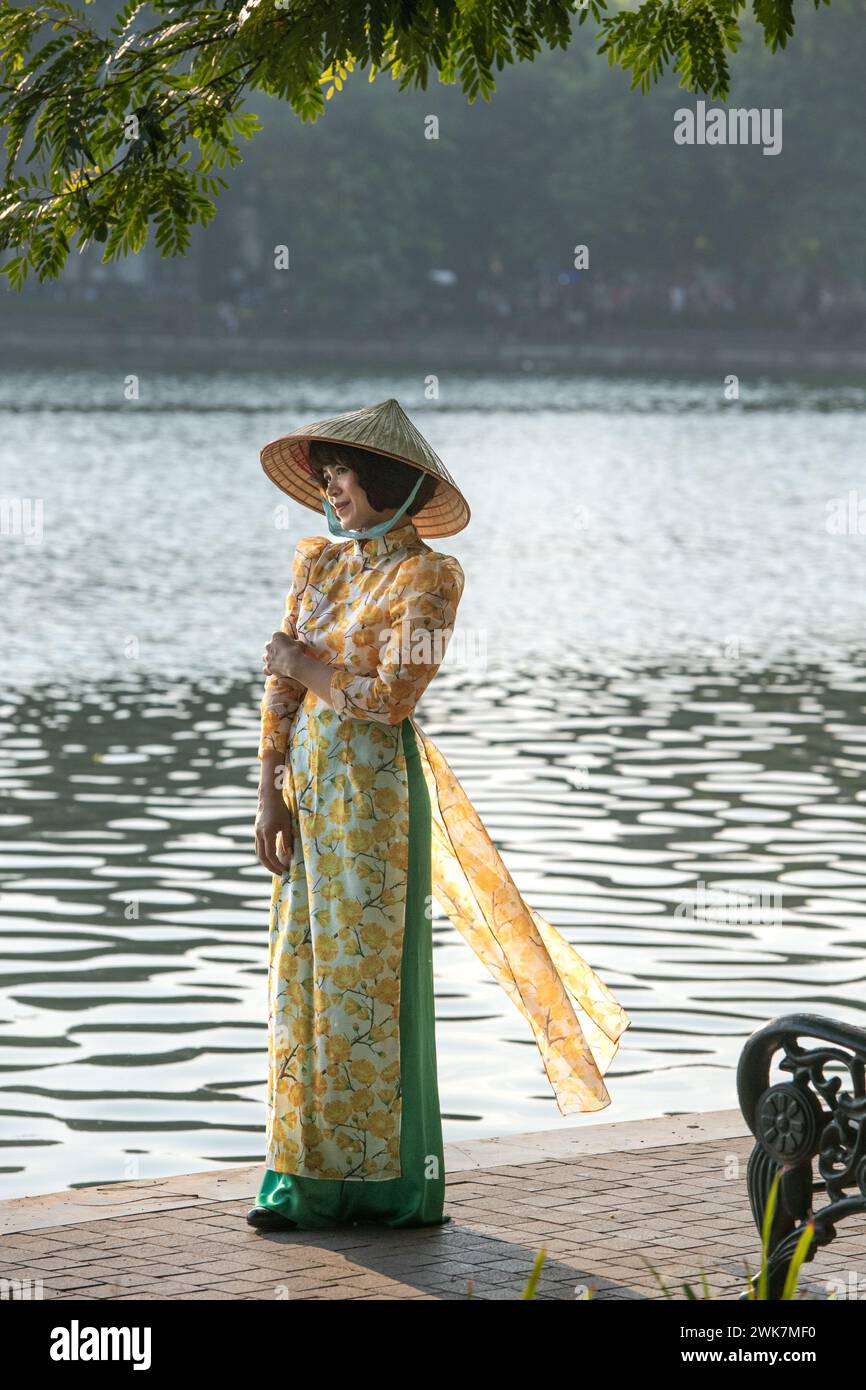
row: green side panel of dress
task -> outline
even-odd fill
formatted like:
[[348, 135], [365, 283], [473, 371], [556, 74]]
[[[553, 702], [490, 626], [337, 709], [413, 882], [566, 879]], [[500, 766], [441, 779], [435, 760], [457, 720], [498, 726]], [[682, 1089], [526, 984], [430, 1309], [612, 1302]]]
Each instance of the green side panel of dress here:
[[255, 1204], [277, 1211], [304, 1229], [321, 1229], [354, 1222], [375, 1222], [391, 1227], [438, 1225], [451, 1220], [444, 1214], [445, 1176], [435, 1043], [435, 1019], [432, 954], [432, 924], [426, 910], [431, 898], [431, 809], [415, 735], [408, 717], [401, 725], [407, 772], [409, 807], [409, 845], [405, 924], [401, 969], [399, 1029], [402, 1102], [400, 1145], [401, 1177], [389, 1181], [331, 1180], [280, 1173], [267, 1168]]

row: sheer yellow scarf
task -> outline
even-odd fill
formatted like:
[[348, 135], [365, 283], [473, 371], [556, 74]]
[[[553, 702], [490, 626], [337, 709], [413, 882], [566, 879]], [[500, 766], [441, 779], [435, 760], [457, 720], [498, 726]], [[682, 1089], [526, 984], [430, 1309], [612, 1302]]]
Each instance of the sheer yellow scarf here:
[[434, 898], [530, 1024], [561, 1113], [602, 1110], [612, 1101], [602, 1078], [619, 1048], [619, 1039], [632, 1020], [578, 951], [524, 900], [475, 809], [440, 750], [412, 718], [432, 811], [432, 886]]

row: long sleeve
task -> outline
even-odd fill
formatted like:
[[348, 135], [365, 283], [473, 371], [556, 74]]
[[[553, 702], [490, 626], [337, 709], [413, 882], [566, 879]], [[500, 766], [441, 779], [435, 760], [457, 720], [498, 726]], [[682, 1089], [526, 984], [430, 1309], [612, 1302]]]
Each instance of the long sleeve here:
[[336, 669], [330, 684], [331, 703], [340, 716], [397, 724], [413, 712], [418, 701], [441, 664], [451, 636], [457, 609], [464, 588], [464, 574], [458, 561], [452, 556], [433, 552], [411, 556], [403, 561], [397, 574], [389, 605], [390, 632], [380, 654], [376, 675], [361, 675], [344, 668]]
[[[307, 689], [291, 677], [279, 675], [268, 675], [265, 680], [263, 693], [260, 703], [260, 737], [257, 757], [260, 761], [267, 750], [285, 753], [292, 720]], [[285, 612], [280, 629], [288, 635], [296, 635], [296, 625], [301, 597], [308, 583], [312, 565], [328, 542], [324, 537], [304, 537], [298, 541], [292, 564], [292, 585], [286, 597]]]

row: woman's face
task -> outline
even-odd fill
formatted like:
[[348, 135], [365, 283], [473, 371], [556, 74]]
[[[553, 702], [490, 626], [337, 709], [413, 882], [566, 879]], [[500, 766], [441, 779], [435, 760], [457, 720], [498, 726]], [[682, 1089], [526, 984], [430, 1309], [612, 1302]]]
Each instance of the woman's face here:
[[342, 527], [349, 530], [362, 530], [393, 515], [394, 508], [379, 512], [372, 509], [354, 470], [341, 464], [323, 466], [324, 485], [322, 490], [336, 513]]

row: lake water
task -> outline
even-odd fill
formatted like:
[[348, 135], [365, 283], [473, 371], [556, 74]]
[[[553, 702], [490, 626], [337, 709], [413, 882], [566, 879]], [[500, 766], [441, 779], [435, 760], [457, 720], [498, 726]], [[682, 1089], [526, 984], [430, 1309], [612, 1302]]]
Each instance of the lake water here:
[[563, 930], [607, 982], [633, 1019], [607, 1078], [613, 1104], [598, 1113], [560, 1117], [528, 1026], [446, 918], [434, 917], [440, 1095], [446, 1141], [736, 1105], [735, 1064], [748, 1033], [777, 1014], [806, 1010], [860, 1023], [866, 1002], [866, 821], [865, 388], [746, 381], [732, 403], [719, 381], [535, 376], [443, 378], [436, 402], [416, 376], [140, 375], [138, 400], [123, 398], [133, 361], [112, 372], [6, 373], [0, 383], [3, 637], [0, 701], [0, 956], [0, 1197], [264, 1160], [268, 875], [252, 853], [262, 646], [281, 619], [295, 540], [327, 528], [272, 487], [258, 464], [260, 445], [295, 425], [397, 395], [464, 487], [474, 514], [466, 532], [431, 544], [459, 556], [468, 580], [451, 651], [416, 713], [466, 788], [529, 903]]

